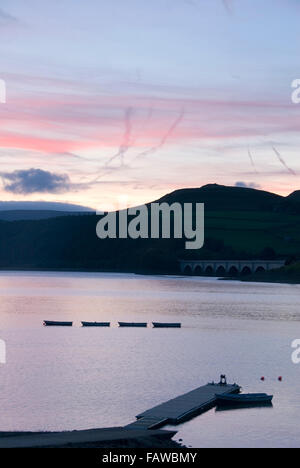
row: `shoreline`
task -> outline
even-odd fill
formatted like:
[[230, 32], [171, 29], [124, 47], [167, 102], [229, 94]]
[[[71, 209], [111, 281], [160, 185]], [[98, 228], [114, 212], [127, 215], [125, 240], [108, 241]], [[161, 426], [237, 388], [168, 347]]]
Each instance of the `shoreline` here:
[[209, 278], [221, 281], [236, 281], [253, 283], [255, 282], [259, 283], [278, 284], [286, 284], [295, 285], [300, 284], [300, 278], [293, 279], [289, 277], [284, 278], [281, 276], [270, 278], [270, 272], [267, 276], [261, 275], [250, 275], [247, 277], [219, 277], [202, 275], [185, 275], [180, 272], [153, 272], [139, 271], [109, 270], [101, 269], [103, 270], [95, 269], [61, 268], [44, 268], [24, 267], [16, 268], [17, 267], [8, 268], [10, 267], [0, 268], [0, 273], [11, 272], [33, 272], [56, 273], [95, 273], [126, 274], [145, 276], [170, 276], [188, 278]]
[[298, 281], [293, 281], [286, 279], [276, 279], [269, 280], [265, 278], [253, 278], [245, 279], [233, 277], [224, 277], [222, 278], [218, 278], [218, 280], [223, 281], [232, 281], [246, 283], [255, 283], [276, 284], [283, 284], [296, 285], [300, 284], [300, 280]]
[[176, 435], [176, 431], [161, 430], [129, 429], [121, 427], [113, 427], [111, 428], [93, 429], [56, 432], [0, 432], [0, 448], [183, 448], [183, 446], [171, 439]]
[[56, 273], [94, 273], [129, 274], [140, 276], [170, 276], [188, 278], [204, 278], [222, 281], [229, 281], [252, 282], [274, 284], [288, 284], [293, 285], [300, 284], [300, 279], [282, 278], [283, 277], [273, 278], [251, 275], [247, 278], [241, 277], [219, 277], [202, 275], [185, 275], [180, 272], [174, 273], [176, 272], [151, 272], [129, 271], [119, 270], [121, 271], [111, 270], [85, 269], [65, 268], [25, 268], [27, 267], [17, 268], [0, 268], [0, 273], [11, 272], [33, 272]]

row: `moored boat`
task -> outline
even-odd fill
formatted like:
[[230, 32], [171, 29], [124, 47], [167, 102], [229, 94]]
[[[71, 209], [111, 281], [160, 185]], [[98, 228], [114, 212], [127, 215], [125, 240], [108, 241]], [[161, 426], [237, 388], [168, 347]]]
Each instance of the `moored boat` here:
[[83, 321], [81, 322], [83, 327], [110, 327], [110, 322], [89, 322]]
[[181, 328], [181, 323], [166, 323], [156, 322], [152, 322], [153, 326], [153, 328]]
[[147, 323], [143, 322], [119, 322], [118, 321], [119, 327], [147, 327]]
[[244, 404], [251, 405], [271, 403], [274, 395], [268, 395], [264, 393], [254, 393], [252, 394], [216, 394], [217, 400], [217, 405], [246, 405]]
[[44, 326], [72, 326], [73, 324], [73, 322], [61, 321], [53, 321], [45, 320], [43, 323]]

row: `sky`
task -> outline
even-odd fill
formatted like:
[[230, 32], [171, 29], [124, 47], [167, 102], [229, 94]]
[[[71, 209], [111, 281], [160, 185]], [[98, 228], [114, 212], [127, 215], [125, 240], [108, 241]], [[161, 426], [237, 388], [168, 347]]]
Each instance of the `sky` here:
[[0, 0], [0, 78], [6, 84], [6, 103], [0, 103], [0, 200], [48, 201], [80, 204], [101, 210], [135, 205], [154, 200], [176, 189], [201, 186], [208, 183], [247, 186], [276, 192], [284, 195], [300, 188], [300, 165], [299, 156], [300, 134], [300, 105], [292, 103], [292, 81], [300, 77], [300, 0], [105, 0]]

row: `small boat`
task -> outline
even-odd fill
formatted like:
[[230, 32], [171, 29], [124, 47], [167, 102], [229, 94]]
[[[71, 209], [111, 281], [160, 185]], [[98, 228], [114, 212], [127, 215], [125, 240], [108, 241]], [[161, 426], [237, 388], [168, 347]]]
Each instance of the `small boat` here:
[[268, 395], [264, 393], [254, 393], [252, 394], [216, 394], [217, 400], [217, 405], [243, 405], [262, 404], [271, 403], [274, 395]]
[[141, 322], [118, 322], [120, 328], [121, 327], [147, 327], [147, 323]]
[[166, 323], [156, 322], [152, 322], [153, 326], [153, 328], [181, 328], [181, 323]]
[[225, 405], [223, 404], [217, 404], [215, 411], [217, 412], [236, 411], [253, 409], [258, 408], [272, 409], [274, 407], [273, 406], [272, 402], [263, 402], [259, 403], [238, 403], [240, 404], [229, 403]]
[[83, 327], [110, 327], [110, 322], [89, 322], [83, 321], [81, 322]]
[[45, 320], [43, 323], [44, 326], [72, 326], [73, 324], [73, 322], [61, 321], [51, 321]]

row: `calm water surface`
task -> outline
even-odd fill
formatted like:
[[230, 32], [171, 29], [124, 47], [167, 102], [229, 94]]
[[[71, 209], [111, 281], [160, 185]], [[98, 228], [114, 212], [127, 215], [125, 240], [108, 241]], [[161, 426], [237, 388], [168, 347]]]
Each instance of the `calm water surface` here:
[[[190, 277], [142, 276], [114, 274], [70, 273], [29, 273], [1, 272], [0, 277], [0, 337], [7, 343], [7, 364], [0, 366], [0, 401], [1, 407], [0, 430], [62, 430], [122, 425], [133, 421], [136, 414], [166, 400], [217, 378], [221, 372], [227, 374], [229, 380], [237, 382], [247, 391], [264, 391], [274, 393], [274, 408], [218, 412], [212, 410], [178, 427], [177, 439], [182, 438], [185, 445], [196, 447], [260, 447], [300, 447], [300, 365], [293, 365], [291, 359], [291, 342], [300, 336], [300, 286], [242, 283]], [[182, 321], [183, 329], [119, 329], [115, 323], [119, 321]], [[112, 321], [111, 329], [81, 329], [80, 320]], [[44, 320], [74, 320], [73, 328], [49, 328], [41, 326]], [[263, 374], [267, 380], [263, 383], [259, 380]], [[279, 375], [284, 376], [281, 384], [277, 379]]]

